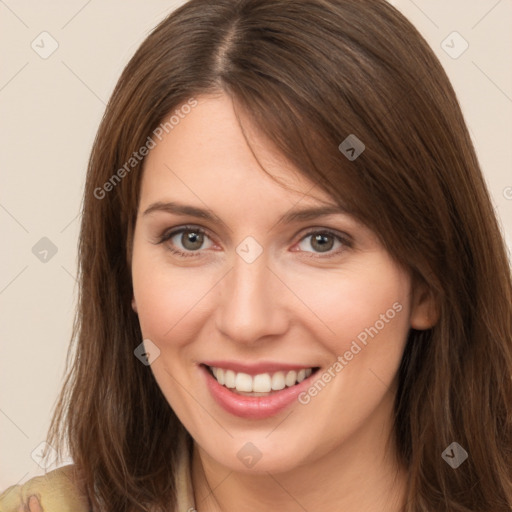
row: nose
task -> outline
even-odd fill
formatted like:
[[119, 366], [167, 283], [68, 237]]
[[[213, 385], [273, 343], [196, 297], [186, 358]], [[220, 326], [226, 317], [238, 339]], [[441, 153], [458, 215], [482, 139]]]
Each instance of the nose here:
[[[235, 254], [233, 267], [220, 284], [216, 315], [216, 325], [219, 331], [226, 337], [238, 343], [251, 344], [283, 334], [288, 327], [289, 315], [286, 305], [286, 289], [283, 284], [269, 268], [265, 253], [251, 263], [247, 263], [244, 259]], [[291, 302], [288, 296], [288, 304]]]

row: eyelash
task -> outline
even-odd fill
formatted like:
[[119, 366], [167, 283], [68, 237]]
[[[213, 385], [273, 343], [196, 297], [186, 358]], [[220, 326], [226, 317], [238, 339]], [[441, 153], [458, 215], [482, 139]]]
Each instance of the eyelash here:
[[[321, 229], [314, 229], [309, 231], [301, 237], [298, 243], [310, 236], [317, 235], [329, 235], [333, 237], [343, 245], [343, 247], [334, 252], [330, 252], [326, 254], [307, 251], [301, 251], [309, 254], [313, 257], [324, 259], [338, 255], [345, 250], [352, 247], [352, 243], [348, 237], [345, 237], [338, 233], [326, 228]], [[189, 225], [170, 231], [164, 232], [159, 238], [157, 244], [163, 244], [178, 234], [188, 231], [193, 231], [196, 233], [204, 235], [211, 239], [206, 230], [197, 226]], [[168, 245], [167, 248], [170, 252], [181, 257], [199, 257], [202, 250], [185, 252]]]

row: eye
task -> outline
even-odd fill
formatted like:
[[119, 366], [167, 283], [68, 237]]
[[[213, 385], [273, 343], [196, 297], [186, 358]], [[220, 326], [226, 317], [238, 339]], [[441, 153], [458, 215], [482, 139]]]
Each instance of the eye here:
[[339, 254], [345, 249], [351, 247], [350, 241], [348, 238], [336, 233], [324, 229], [309, 232], [302, 238], [298, 245], [300, 251], [317, 253], [320, 254], [326, 254], [327, 257]]
[[[160, 238], [159, 243], [166, 243], [170, 251], [181, 256], [195, 256], [202, 250], [208, 249], [214, 244], [203, 229], [196, 226], [186, 226], [181, 228], [165, 233]], [[209, 243], [204, 244], [209, 241]]]
[[[204, 229], [197, 226], [183, 226], [183, 227], [166, 231], [158, 239], [158, 244], [165, 244], [167, 249], [171, 252], [181, 257], [197, 257], [201, 256], [202, 251], [212, 248], [214, 244]], [[296, 246], [298, 251], [310, 253], [311, 256], [317, 255], [325, 258], [338, 255], [346, 249], [352, 246], [349, 235], [345, 236], [325, 229], [317, 229], [304, 235]]]

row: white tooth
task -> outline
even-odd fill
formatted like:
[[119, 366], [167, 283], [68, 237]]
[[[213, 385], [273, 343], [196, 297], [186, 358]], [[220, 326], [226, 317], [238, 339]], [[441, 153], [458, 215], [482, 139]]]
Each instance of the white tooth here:
[[224, 374], [224, 385], [229, 388], [235, 388], [235, 372], [231, 370], [226, 370]]
[[305, 375], [306, 379], [308, 377], [312, 374], [312, 368], [309, 368], [305, 370]]
[[214, 376], [217, 378], [217, 368], [215, 367], [210, 367], [211, 370]]
[[237, 391], [248, 392], [252, 392], [253, 390], [253, 380], [251, 376], [247, 374], [243, 373], [237, 373], [236, 375], [235, 386], [237, 390]]
[[224, 385], [225, 381], [224, 370], [221, 368], [217, 368], [216, 378], [219, 383], [219, 384]]
[[303, 381], [306, 377], [306, 371], [305, 369], [301, 369], [297, 374], [297, 382], [299, 383]]
[[259, 374], [253, 377], [252, 391], [257, 392], [263, 393], [271, 391], [271, 378], [269, 374]]
[[297, 378], [297, 372], [293, 371], [290, 371], [286, 374], [285, 381], [286, 386], [290, 387], [294, 385], [295, 385]]
[[285, 388], [285, 376], [284, 372], [280, 371], [273, 374], [271, 382], [271, 386], [272, 390], [281, 390]]

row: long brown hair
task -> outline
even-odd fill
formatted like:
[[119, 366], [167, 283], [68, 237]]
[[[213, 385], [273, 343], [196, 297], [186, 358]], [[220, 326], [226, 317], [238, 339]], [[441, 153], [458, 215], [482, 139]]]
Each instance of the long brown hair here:
[[[434, 327], [423, 332], [411, 329], [399, 373], [395, 428], [399, 458], [409, 471], [406, 512], [505, 512], [512, 506], [512, 289], [509, 262], [487, 190], [456, 96], [442, 67], [420, 34], [398, 11], [382, 0], [192, 0], [169, 15], [147, 38], [126, 67], [109, 102], [91, 154], [85, 191], [79, 250], [79, 302], [68, 374], [50, 430], [49, 443], [69, 447], [94, 510], [167, 510], [175, 495], [173, 480], [178, 435], [183, 428], [155, 382], [150, 370], [133, 356], [134, 348], [142, 342], [138, 319], [131, 307], [130, 253], [144, 160], [126, 164], [174, 109], [200, 95], [222, 90], [231, 96], [236, 106], [248, 113], [254, 125], [297, 168], [378, 234], [389, 253], [435, 296], [440, 318]], [[455, 441], [470, 455], [457, 470], [443, 461], [442, 452]], [[365, 151], [352, 162], [337, 147], [352, 133], [365, 144]]]

